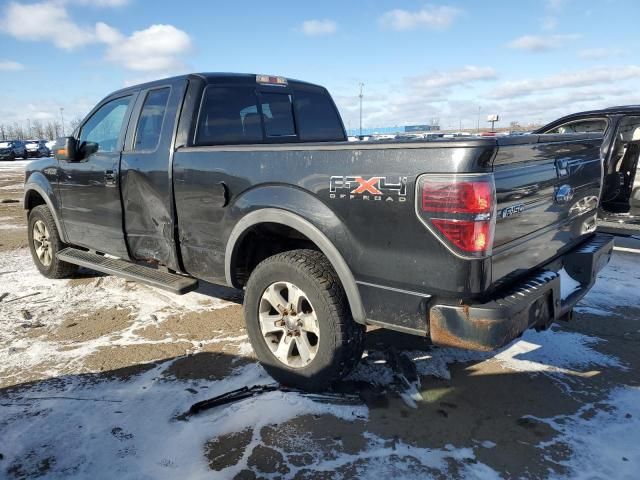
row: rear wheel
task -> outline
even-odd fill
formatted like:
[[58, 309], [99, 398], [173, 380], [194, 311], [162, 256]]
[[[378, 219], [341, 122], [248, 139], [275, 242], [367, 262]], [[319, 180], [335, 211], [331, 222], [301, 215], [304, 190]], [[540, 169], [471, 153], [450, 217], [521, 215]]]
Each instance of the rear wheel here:
[[46, 205], [39, 205], [30, 211], [28, 225], [28, 238], [30, 250], [34, 263], [42, 275], [48, 278], [57, 279], [71, 277], [79, 268], [75, 265], [64, 262], [57, 259], [57, 253], [67, 246], [61, 240], [53, 217], [49, 209]]
[[245, 319], [250, 340], [259, 360], [271, 376], [282, 384], [312, 391], [323, 390], [349, 373], [358, 362], [363, 353], [364, 327], [353, 320], [344, 290], [334, 270], [322, 253], [311, 250], [295, 250], [275, 255], [261, 262], [252, 273], [247, 286], [245, 298]]

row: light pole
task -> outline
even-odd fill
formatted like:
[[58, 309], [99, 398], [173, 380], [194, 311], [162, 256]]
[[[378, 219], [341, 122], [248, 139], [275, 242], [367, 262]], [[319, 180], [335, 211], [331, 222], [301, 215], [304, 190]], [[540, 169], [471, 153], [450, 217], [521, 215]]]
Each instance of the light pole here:
[[480, 114], [481, 108], [482, 107], [478, 106], [477, 123], [477, 133], [480, 133]]
[[360, 102], [360, 108], [359, 129], [359, 135], [362, 140], [362, 133], [363, 135], [362, 128], [362, 116], [363, 96], [363, 91], [364, 83], [360, 82], [359, 84], [360, 90], [359, 96]]
[[64, 119], [63, 112], [64, 108], [62, 107], [60, 107], [60, 111], [62, 127], [62, 134], [63, 138], [65, 136], [65, 132]]

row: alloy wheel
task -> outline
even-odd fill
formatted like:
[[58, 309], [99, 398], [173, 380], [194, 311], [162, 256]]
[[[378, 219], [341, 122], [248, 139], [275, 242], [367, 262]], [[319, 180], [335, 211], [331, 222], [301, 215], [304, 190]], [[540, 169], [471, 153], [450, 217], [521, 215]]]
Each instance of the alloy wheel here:
[[282, 363], [291, 368], [303, 368], [312, 362], [318, 351], [320, 336], [319, 324], [316, 312], [304, 291], [290, 282], [274, 282], [263, 292], [259, 306], [259, 319], [260, 327], [264, 340], [274, 356]]

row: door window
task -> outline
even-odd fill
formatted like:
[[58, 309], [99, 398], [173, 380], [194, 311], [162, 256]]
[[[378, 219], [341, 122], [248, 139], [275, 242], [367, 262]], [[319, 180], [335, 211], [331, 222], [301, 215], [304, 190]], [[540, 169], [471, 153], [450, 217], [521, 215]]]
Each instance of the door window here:
[[92, 142], [98, 144], [98, 151], [103, 152], [112, 152], [116, 151], [126, 112], [132, 96], [126, 96], [111, 101], [105, 104], [97, 110], [83, 126], [79, 138], [80, 142]]
[[134, 146], [134, 150], [155, 150], [159, 142], [165, 113], [170, 91], [170, 88], [163, 88], [149, 91], [145, 99], [139, 119], [136, 131]]
[[607, 120], [602, 118], [597, 118], [595, 119], [588, 119], [573, 121], [559, 126], [551, 130], [544, 132], [550, 134], [586, 133], [601, 133], [605, 131], [607, 126]]

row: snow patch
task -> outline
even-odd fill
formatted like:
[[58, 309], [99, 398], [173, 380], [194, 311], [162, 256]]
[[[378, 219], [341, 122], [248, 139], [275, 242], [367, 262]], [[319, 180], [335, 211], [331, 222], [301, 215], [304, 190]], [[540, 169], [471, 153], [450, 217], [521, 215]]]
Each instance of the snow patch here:
[[566, 270], [563, 268], [559, 271], [561, 286], [561, 296], [562, 300], [567, 299], [570, 295], [581, 287], [581, 284], [570, 276]]
[[638, 306], [640, 302], [640, 295], [638, 287], [640, 283], [640, 256], [630, 253], [616, 251], [607, 267], [601, 271], [594, 286], [582, 300], [577, 307], [582, 308], [587, 307], [597, 309], [587, 313], [606, 312], [609, 316], [618, 306]]
[[[48, 364], [49, 376], [55, 376], [75, 365], [80, 367], [84, 358], [101, 348], [146, 344], [168, 344], [184, 340], [181, 336], [168, 337], [158, 340], [149, 340], [138, 333], [147, 327], [159, 325], [170, 316], [227, 307], [233, 304], [195, 291], [182, 296], [172, 295], [157, 289], [110, 276], [99, 276], [85, 283], [66, 280], [50, 280], [39, 274], [27, 250], [22, 249], [0, 255], [1, 293], [9, 293], [0, 304], [0, 375], [7, 376], [9, 371], [27, 371], [38, 365]], [[132, 320], [125, 329], [108, 333], [98, 338], [70, 344], [50, 340], [43, 337], [27, 338], [14, 327], [25, 322], [24, 311], [28, 312], [30, 318], [29, 322], [38, 323], [49, 330], [56, 328], [69, 315], [109, 308], [127, 309], [132, 312]], [[222, 336], [213, 329], [211, 338], [192, 342], [193, 351], [197, 351], [207, 344], [225, 342], [246, 342], [246, 334], [231, 338]]]
[[568, 445], [574, 454], [569, 460], [558, 462], [570, 470], [569, 478], [583, 480], [598, 478], [637, 479], [640, 463], [640, 391], [639, 387], [625, 387], [614, 390], [606, 401], [595, 405], [587, 404], [572, 416], [561, 416], [550, 419], [537, 419], [548, 424], [562, 434], [550, 442], [542, 443], [539, 447], [552, 449], [556, 445]]
[[575, 369], [583, 369], [595, 366], [604, 367], [625, 368], [617, 358], [599, 352], [591, 347], [605, 340], [573, 332], [562, 331], [555, 326], [546, 331], [536, 332], [529, 330], [523, 334], [523, 339], [516, 342], [494, 357], [502, 366], [511, 370], [525, 372], [541, 372], [573, 374]]
[[168, 380], [162, 374], [175, 360], [158, 365], [128, 381], [91, 379], [76, 377], [41, 383], [22, 391], [5, 395], [0, 413], [0, 422], [3, 426], [3, 468], [20, 462], [27, 470], [31, 451], [36, 451], [37, 462], [50, 456], [53, 460], [47, 478], [65, 478], [70, 474], [82, 478], [174, 478], [179, 474], [183, 478], [195, 479], [216, 476], [209, 469], [203, 454], [203, 446], [208, 439], [252, 427], [256, 433], [265, 425], [284, 422], [302, 414], [329, 414], [348, 421], [367, 417], [367, 408], [359, 406], [329, 405], [315, 402], [299, 394], [274, 392], [219, 408], [182, 421], [176, 420], [176, 416], [186, 411], [191, 404], [247, 385], [271, 383], [271, 379], [258, 364], [250, 364], [236, 370], [234, 374], [221, 381], [194, 381]]

